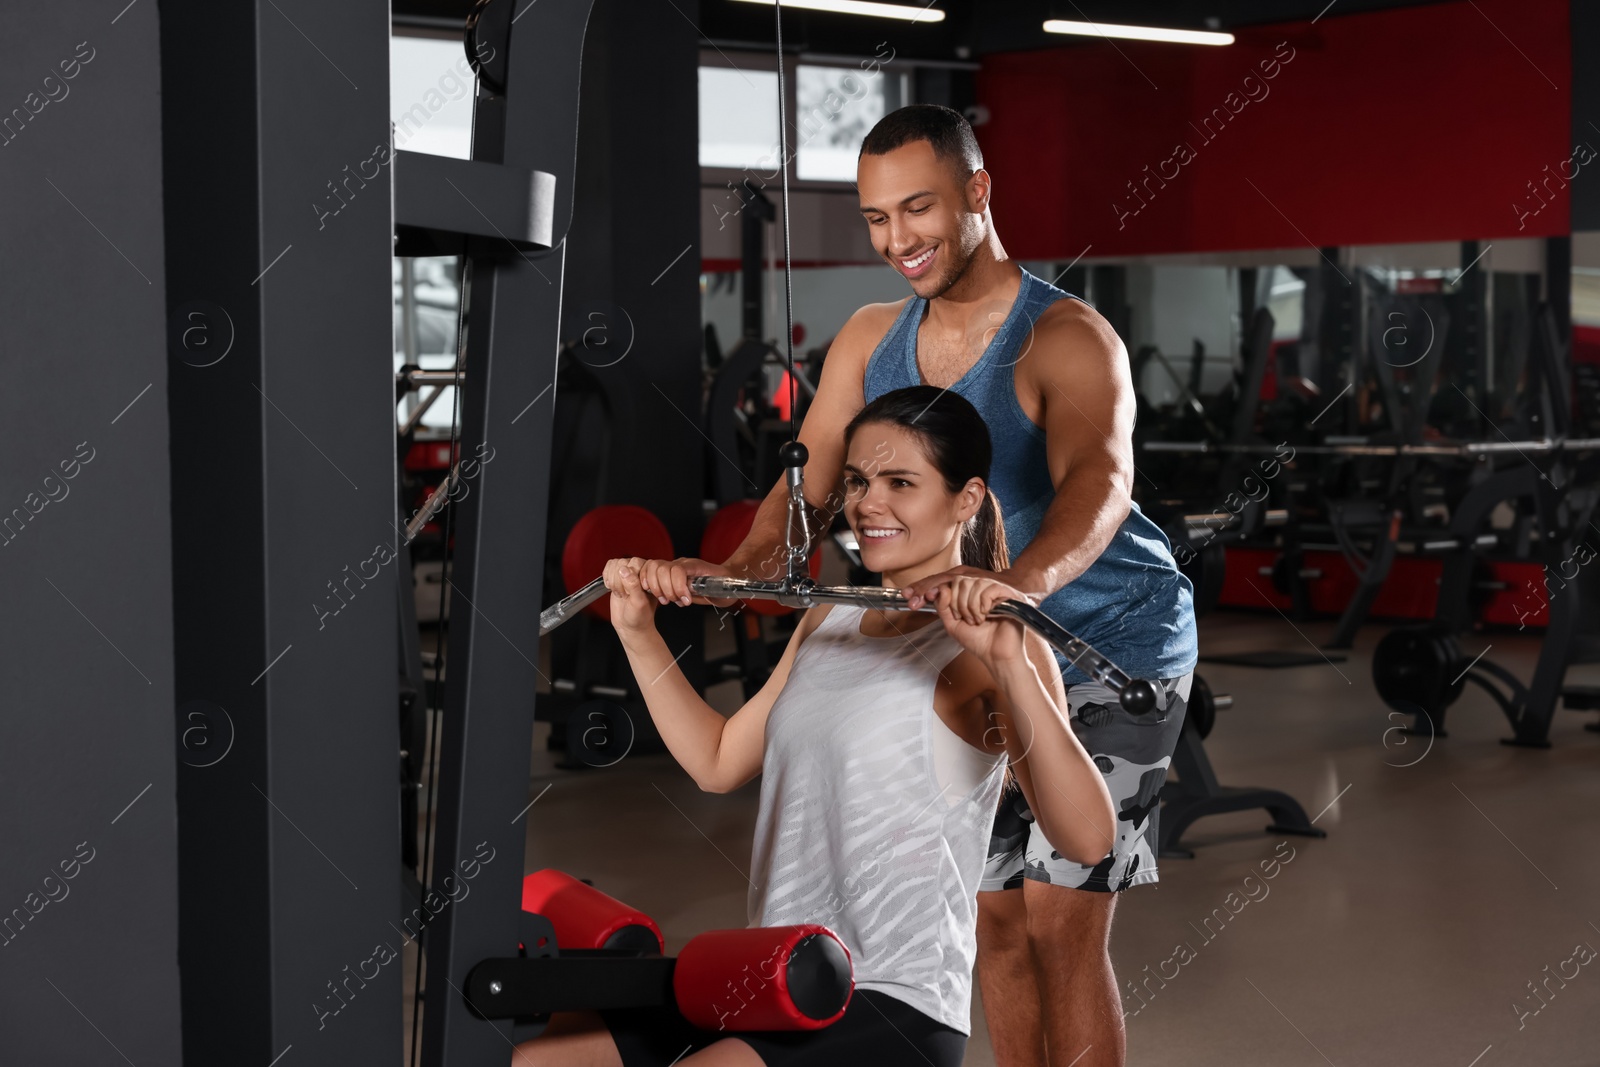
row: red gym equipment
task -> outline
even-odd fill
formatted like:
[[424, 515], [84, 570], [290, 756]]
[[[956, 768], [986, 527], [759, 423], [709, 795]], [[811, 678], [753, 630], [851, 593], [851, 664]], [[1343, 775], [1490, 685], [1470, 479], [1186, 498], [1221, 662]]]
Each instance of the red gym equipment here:
[[[565, 542], [562, 557], [562, 575], [569, 595], [601, 575], [607, 562], [613, 558], [638, 557], [649, 559], [670, 559], [675, 557], [670, 533], [660, 519], [646, 508], [633, 505], [603, 505], [588, 512], [574, 525]], [[603, 597], [584, 609], [609, 623], [609, 597]]]
[[854, 990], [850, 952], [833, 932], [818, 924], [706, 931], [690, 940], [677, 957], [666, 957], [659, 928], [647, 915], [562, 872], [547, 868], [524, 877], [522, 955], [482, 960], [468, 974], [465, 993], [470, 1008], [483, 1019], [515, 1019], [514, 1042], [537, 1036], [551, 1012], [673, 1006], [692, 1024], [705, 1030], [734, 1032], [814, 1030], [829, 1026], [842, 1016]]

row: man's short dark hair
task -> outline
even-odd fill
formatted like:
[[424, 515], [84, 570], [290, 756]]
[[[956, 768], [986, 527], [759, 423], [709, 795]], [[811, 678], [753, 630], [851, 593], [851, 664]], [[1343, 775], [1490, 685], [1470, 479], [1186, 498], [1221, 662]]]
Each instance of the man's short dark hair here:
[[880, 120], [863, 140], [860, 155], [884, 155], [908, 143], [920, 140], [929, 142], [936, 157], [952, 169], [963, 186], [983, 164], [982, 154], [970, 124], [958, 111], [940, 105], [914, 104], [897, 109]]

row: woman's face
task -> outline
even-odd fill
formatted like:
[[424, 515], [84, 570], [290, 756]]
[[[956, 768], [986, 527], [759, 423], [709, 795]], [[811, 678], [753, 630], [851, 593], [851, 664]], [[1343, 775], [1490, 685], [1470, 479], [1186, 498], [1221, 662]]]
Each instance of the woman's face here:
[[976, 513], [986, 492], [982, 480], [973, 478], [958, 492], [950, 493], [941, 474], [924, 452], [920, 439], [895, 424], [867, 423], [857, 429], [847, 448], [845, 472], [845, 516], [857, 539], [864, 567], [881, 574], [901, 573], [958, 549], [962, 523]]

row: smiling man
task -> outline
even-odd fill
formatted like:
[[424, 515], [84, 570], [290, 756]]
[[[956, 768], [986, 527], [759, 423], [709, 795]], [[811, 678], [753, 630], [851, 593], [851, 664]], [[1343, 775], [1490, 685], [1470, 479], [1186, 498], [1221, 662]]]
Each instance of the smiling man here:
[[[992, 182], [969, 124], [951, 108], [915, 104], [886, 115], [864, 139], [858, 165], [860, 209], [875, 249], [910, 285], [908, 299], [861, 307], [837, 334], [799, 436], [810, 452], [805, 476], [812, 504], [843, 500], [844, 428], [865, 404], [894, 389], [926, 383], [959, 392], [984, 416], [994, 445], [991, 487], [1000, 501], [1012, 565], [996, 577], [1028, 594], [1056, 621], [1159, 691], [1158, 712], [1137, 718], [1123, 711], [1116, 696], [1061, 660], [1072, 728], [1104, 776], [1120, 820], [1100, 863], [1084, 867], [1052, 852], [1018, 791], [1002, 798], [978, 900], [978, 976], [992, 1045], [1000, 1067], [1059, 1062], [1081, 1066], [1122, 1064], [1125, 1044], [1120, 1000], [1109, 954], [1109, 931], [1117, 892], [1156, 880], [1158, 796], [1183, 722], [1197, 650], [1191, 587], [1175, 566], [1167, 539], [1131, 500], [1134, 401], [1126, 351], [1111, 326], [1088, 304], [1024, 270], [1006, 256], [991, 213]], [[787, 491], [781, 480], [766, 497], [748, 539], [722, 567], [689, 559], [651, 564], [644, 585], [666, 600], [688, 602], [687, 577], [705, 573], [770, 578], [782, 573]], [[991, 574], [965, 566], [905, 587], [915, 605], [958, 573]]]

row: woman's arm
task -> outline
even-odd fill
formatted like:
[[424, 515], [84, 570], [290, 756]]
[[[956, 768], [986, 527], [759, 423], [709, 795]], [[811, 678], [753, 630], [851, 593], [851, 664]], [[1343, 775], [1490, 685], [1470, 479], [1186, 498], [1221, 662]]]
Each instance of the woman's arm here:
[[726, 718], [705, 702], [683, 674], [652, 620], [657, 598], [642, 590], [638, 578], [641, 559], [609, 561], [604, 575], [612, 594], [611, 616], [654, 723], [669, 751], [704, 792], [731, 793], [761, 772], [767, 715], [787, 680], [798, 647], [828, 609], [814, 608], [801, 619], [780, 661], [760, 691], [733, 715]]
[[1055, 850], [1071, 861], [1091, 866], [1103, 859], [1114, 843], [1115, 809], [1101, 774], [1071, 729], [1062, 679], [1051, 648], [1038, 634], [1009, 617], [988, 615], [995, 603], [1020, 596], [1015, 589], [988, 577], [959, 576], [942, 579], [931, 595], [947, 630], [980, 662], [990, 675], [979, 702], [984, 717], [984, 747], [997, 751], [1002, 744], [1040, 829]]
[[1029, 629], [1024, 642], [1025, 655], [1013, 660], [1002, 660], [989, 665], [997, 688], [987, 695], [990, 722], [1004, 740], [1008, 757], [1040, 830], [1053, 849], [1072, 862], [1095, 866], [1115, 845], [1116, 811], [1101, 773], [1071, 729], [1059, 668], [1046, 641]]

